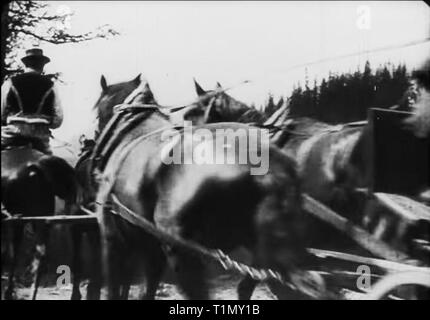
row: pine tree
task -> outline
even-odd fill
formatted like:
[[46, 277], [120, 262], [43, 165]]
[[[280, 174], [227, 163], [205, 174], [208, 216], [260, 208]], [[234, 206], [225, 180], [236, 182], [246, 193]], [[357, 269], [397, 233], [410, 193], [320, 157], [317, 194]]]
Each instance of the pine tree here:
[[308, 80], [306, 80], [304, 90], [299, 84], [295, 86], [290, 98], [290, 115], [294, 117], [310, 117], [330, 123], [339, 123], [353, 121], [357, 121], [366, 119], [368, 109], [373, 107], [384, 108], [389, 108], [396, 104], [401, 103], [405, 104], [406, 98], [405, 98], [409, 85], [408, 73], [405, 65], [392, 66], [390, 71], [387, 64], [380, 66], [373, 72], [369, 61], [367, 61], [362, 72], [358, 70], [352, 74], [348, 73], [338, 75], [330, 72], [328, 79], [323, 78], [319, 86], [315, 79], [313, 89], [309, 89]]

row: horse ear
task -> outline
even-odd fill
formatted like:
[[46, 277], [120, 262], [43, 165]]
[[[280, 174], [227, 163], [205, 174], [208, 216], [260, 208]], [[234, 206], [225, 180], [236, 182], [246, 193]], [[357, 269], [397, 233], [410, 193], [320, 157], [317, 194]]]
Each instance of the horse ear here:
[[222, 85], [218, 82], [216, 84], [216, 89], [222, 89]]
[[145, 92], [150, 93], [152, 94], [152, 90], [151, 90], [149, 85], [148, 82], [145, 82], [144, 89]]
[[100, 81], [101, 86], [103, 91], [107, 91], [108, 86], [107, 84], [106, 77], [105, 79], [104, 75], [102, 75]]
[[142, 73], [138, 74], [138, 76], [131, 81], [138, 85], [139, 84], [141, 83], [141, 74]]
[[79, 143], [82, 145], [86, 139], [86, 138], [85, 134], [81, 134], [81, 136], [79, 138]]
[[193, 79], [194, 81], [196, 92], [198, 95], [199, 96], [205, 95], [206, 93], [206, 92], [198, 83], [195, 79]]

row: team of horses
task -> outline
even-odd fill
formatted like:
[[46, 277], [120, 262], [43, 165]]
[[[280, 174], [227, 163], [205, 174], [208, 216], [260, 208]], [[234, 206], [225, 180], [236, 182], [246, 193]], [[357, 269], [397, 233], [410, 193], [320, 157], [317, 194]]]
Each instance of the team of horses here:
[[[368, 125], [331, 125], [309, 118], [297, 118], [292, 121], [289, 121], [279, 134], [275, 131], [271, 141], [296, 161], [298, 173], [301, 177], [301, 184], [304, 191], [339, 212], [348, 213], [348, 218], [353, 219], [358, 216], [358, 212], [348, 212], [353, 208], [361, 209], [356, 205], [350, 202], [354, 200], [354, 189], [368, 187], [370, 178], [369, 165], [370, 160], [369, 147], [370, 131]], [[199, 123], [208, 123], [230, 121], [252, 123], [263, 126], [267, 119], [258, 111], [233, 98], [223, 91], [221, 86], [218, 82], [215, 91], [206, 91], [195, 81], [196, 93], [200, 96], [219, 90], [219, 94], [192, 106], [185, 112], [184, 119]]]
[[[70, 214], [82, 214], [78, 205], [84, 205], [95, 211], [98, 219], [98, 226], [76, 225], [72, 230], [74, 246], [72, 299], [80, 299], [81, 263], [80, 250], [82, 235], [85, 231], [92, 237], [93, 253], [93, 269], [87, 291], [87, 299], [99, 299], [104, 271], [109, 299], [127, 299], [131, 283], [137, 276], [142, 282], [140, 295], [141, 299], [153, 299], [166, 266], [170, 266], [176, 273], [178, 285], [188, 299], [209, 299], [206, 266], [202, 258], [178, 247], [167, 245], [114, 213], [123, 210], [119, 203], [138, 216], [154, 224], [160, 231], [179, 238], [189, 240], [209, 248], [216, 248], [228, 252], [239, 247], [245, 247], [252, 256], [252, 267], [275, 270], [288, 279], [305, 269], [312, 259], [307, 250], [315, 228], [315, 223], [303, 210], [302, 194], [305, 192], [355, 221], [360, 219], [361, 206], [355, 197], [357, 188], [366, 188], [369, 182], [369, 154], [368, 141], [370, 134], [368, 126], [333, 126], [308, 118], [294, 119], [271, 135], [270, 145], [255, 141], [255, 152], [268, 152], [270, 161], [267, 175], [251, 175], [251, 165], [242, 163], [214, 164], [181, 163], [165, 164], [160, 156], [162, 150], [178, 148], [178, 143], [186, 143], [189, 132], [173, 124], [165, 110], [159, 106], [148, 84], [139, 76], [130, 81], [109, 85], [103, 75], [101, 79], [101, 94], [94, 108], [97, 113], [99, 135], [83, 154], [74, 169], [59, 157], [42, 154], [25, 145], [2, 151], [2, 204], [9, 213], [30, 216], [54, 214], [55, 195], [65, 200]], [[206, 91], [195, 81], [198, 101], [184, 109], [184, 119], [192, 121], [196, 128], [203, 128], [213, 133], [220, 129], [237, 130], [244, 139], [253, 140], [250, 130], [260, 130], [262, 135], [267, 134], [265, 117], [262, 113], [231, 97], [217, 84], [216, 90]], [[13, 227], [14, 257], [5, 298], [12, 298], [14, 289], [14, 274], [17, 252], [23, 232], [21, 223]], [[238, 286], [239, 299], [249, 299], [258, 281], [246, 276]], [[42, 265], [46, 254], [47, 228], [40, 224], [37, 259]], [[290, 290], [275, 281], [267, 281], [271, 289], [279, 298], [292, 297]], [[163, 139], [163, 133], [173, 128], [178, 133], [176, 141]], [[35, 276], [35, 297], [43, 268], [39, 266]], [[192, 149], [198, 148], [209, 141], [201, 141], [188, 147]], [[322, 292], [324, 286], [321, 279], [317, 279]], [[236, 157], [241, 150], [234, 150]]]

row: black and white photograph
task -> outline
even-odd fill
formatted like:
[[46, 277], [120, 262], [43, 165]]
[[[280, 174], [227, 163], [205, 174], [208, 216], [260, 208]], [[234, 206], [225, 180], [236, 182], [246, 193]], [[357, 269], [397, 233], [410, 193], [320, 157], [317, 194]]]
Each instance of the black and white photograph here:
[[[168, 300], [164, 316], [198, 318], [229, 315], [265, 316], [259, 300], [430, 300], [430, 5], [423, 1], [8, 1], [1, 4], [1, 300]], [[218, 300], [204, 305], [196, 300]]]

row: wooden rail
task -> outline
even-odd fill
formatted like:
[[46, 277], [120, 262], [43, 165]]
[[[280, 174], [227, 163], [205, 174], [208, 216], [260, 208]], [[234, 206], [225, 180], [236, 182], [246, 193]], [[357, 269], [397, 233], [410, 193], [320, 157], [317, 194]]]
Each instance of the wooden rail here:
[[73, 215], [59, 215], [55, 216], [48, 216], [26, 217], [14, 216], [6, 218], [1, 220], [1, 223], [28, 223], [33, 222], [58, 223], [66, 224], [85, 223], [97, 223], [97, 219], [95, 216]]
[[397, 288], [403, 285], [413, 285], [425, 287], [430, 288], [430, 274], [426, 272], [410, 271], [406, 272], [401, 272], [394, 274], [390, 274], [385, 277], [373, 286], [369, 293], [363, 296], [362, 296], [360, 300], [379, 300], [383, 298], [388, 294]]
[[313, 248], [309, 248], [308, 251], [317, 257], [324, 259], [331, 258], [354, 263], [359, 264], [374, 266], [389, 272], [404, 272], [408, 271], [421, 272], [427, 273], [430, 278], [430, 268], [426, 267], [422, 267], [409, 264], [368, 257], [365, 257], [352, 254], [326, 250], [317, 249]]
[[404, 217], [408, 220], [412, 221], [421, 220], [425, 220], [430, 221], [430, 208], [427, 206], [407, 197], [398, 195], [383, 193], [379, 192], [373, 194], [378, 201], [383, 205], [398, 215]]
[[328, 223], [347, 236], [348, 236], [362, 247], [376, 256], [389, 260], [399, 262], [411, 262], [414, 260], [405, 253], [393, 248], [375, 237], [363, 229], [353, 224], [349, 221], [318, 201], [306, 194], [304, 194], [304, 206], [305, 210], [327, 223]]

